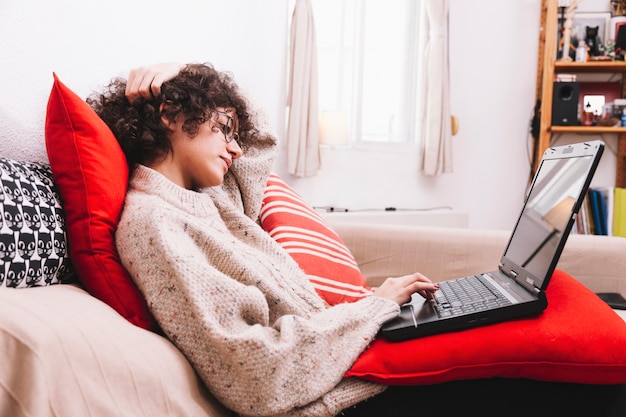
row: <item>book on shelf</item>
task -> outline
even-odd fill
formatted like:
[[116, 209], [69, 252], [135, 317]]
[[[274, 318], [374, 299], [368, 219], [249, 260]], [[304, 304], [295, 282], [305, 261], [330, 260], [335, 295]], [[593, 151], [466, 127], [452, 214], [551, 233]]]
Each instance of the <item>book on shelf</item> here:
[[589, 220], [590, 212], [589, 199], [585, 198], [581, 207], [575, 219], [574, 226], [571, 233], [584, 234], [594, 234], [591, 223]]
[[590, 204], [595, 233], [597, 235], [607, 235], [606, 228], [606, 206], [604, 202], [603, 196], [600, 190], [593, 188], [595, 189], [590, 189], [587, 197], [590, 199]]
[[613, 230], [613, 234], [616, 236], [626, 237], [626, 188], [615, 187], [614, 192], [614, 199]]
[[626, 237], [626, 189], [618, 187], [592, 187], [588, 191], [584, 201], [578, 214], [575, 219], [575, 225], [573, 229], [573, 233]]

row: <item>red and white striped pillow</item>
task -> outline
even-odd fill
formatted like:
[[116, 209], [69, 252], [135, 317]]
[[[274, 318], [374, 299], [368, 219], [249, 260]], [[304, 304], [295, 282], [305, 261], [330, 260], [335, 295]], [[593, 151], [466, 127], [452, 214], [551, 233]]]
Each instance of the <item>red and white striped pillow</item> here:
[[280, 244], [281, 244], [301, 267], [320, 296], [331, 305], [358, 300], [371, 293], [371, 289], [366, 285], [366, 279], [361, 273], [353, 256], [340, 237], [326, 223], [321, 216], [305, 203], [300, 196], [275, 174], [271, 174], [267, 183], [260, 215], [262, 227]]

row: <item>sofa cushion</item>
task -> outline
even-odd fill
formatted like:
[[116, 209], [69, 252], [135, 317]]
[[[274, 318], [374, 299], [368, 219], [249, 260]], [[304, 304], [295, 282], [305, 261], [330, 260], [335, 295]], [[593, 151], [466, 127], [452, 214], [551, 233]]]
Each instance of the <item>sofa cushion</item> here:
[[56, 285], [17, 291], [0, 288], [0, 343], [2, 355], [0, 362], [0, 417], [84, 417], [88, 416], [125, 417], [173, 417], [177, 416], [216, 417], [233, 416], [206, 389], [182, 353], [168, 339], [134, 326], [109, 307], [75, 285]]
[[372, 292], [366, 285], [366, 279], [361, 273], [353, 256], [342, 240], [311, 207], [305, 203], [301, 197], [276, 174], [271, 174], [268, 180], [264, 195], [260, 216], [262, 226], [296, 261], [308, 276], [318, 294], [330, 305], [357, 300]]
[[626, 383], [626, 323], [605, 303], [580, 283], [562, 271], [556, 270], [546, 293], [550, 304], [541, 315], [457, 332], [431, 336], [395, 343], [378, 338], [361, 356], [346, 375], [386, 384], [433, 384], [455, 380], [497, 377], [526, 378], [538, 380], [598, 384]]
[[129, 321], [143, 328], [155, 330], [157, 326], [147, 307], [144, 299], [121, 264], [114, 243], [114, 234], [126, 194], [129, 171], [125, 157], [116, 139], [108, 127], [86, 103], [61, 82], [56, 75], [48, 103], [45, 130], [46, 146], [54, 179], [59, 187], [65, 209], [71, 256], [80, 280], [88, 291], [111, 306]]
[[69, 256], [63, 211], [57, 190], [54, 184], [49, 166], [41, 163], [23, 162], [0, 157], [0, 174], [2, 185], [0, 196], [0, 286], [15, 288], [22, 288], [71, 282], [73, 278], [73, 270]]

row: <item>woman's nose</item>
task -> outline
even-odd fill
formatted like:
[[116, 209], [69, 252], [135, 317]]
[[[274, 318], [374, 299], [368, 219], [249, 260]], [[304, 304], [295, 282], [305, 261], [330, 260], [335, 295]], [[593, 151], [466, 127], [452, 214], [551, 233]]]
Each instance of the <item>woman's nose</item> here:
[[243, 152], [239, 144], [236, 140], [233, 140], [228, 143], [227, 144], [227, 148], [228, 152], [232, 155], [233, 160], [238, 158], [242, 156]]

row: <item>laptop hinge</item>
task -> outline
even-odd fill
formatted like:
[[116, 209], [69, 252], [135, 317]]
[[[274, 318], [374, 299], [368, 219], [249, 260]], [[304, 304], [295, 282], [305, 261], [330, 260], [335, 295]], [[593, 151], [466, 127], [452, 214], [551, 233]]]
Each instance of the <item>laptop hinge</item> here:
[[535, 285], [535, 281], [531, 278], [527, 276], [525, 279], [518, 278], [517, 273], [514, 278], [519, 283], [524, 287], [530, 292], [534, 294], [539, 294], [541, 291], [541, 289]]
[[526, 279], [522, 279], [516, 271], [510, 269], [507, 274], [509, 277], [517, 282], [525, 288], [531, 293], [535, 294], [539, 294], [541, 292], [540, 288], [536, 286], [534, 280], [527, 276]]

